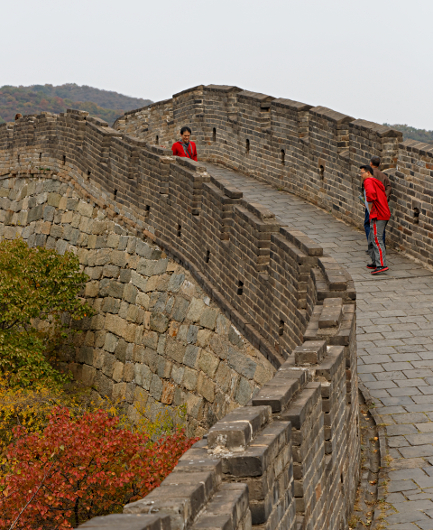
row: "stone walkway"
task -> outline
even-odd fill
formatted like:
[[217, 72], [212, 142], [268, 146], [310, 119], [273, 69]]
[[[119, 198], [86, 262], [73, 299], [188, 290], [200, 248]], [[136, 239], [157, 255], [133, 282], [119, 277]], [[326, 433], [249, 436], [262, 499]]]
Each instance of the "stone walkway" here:
[[322, 245], [325, 251], [348, 269], [356, 283], [357, 297], [358, 376], [369, 390], [386, 430], [390, 457], [390, 466], [387, 501], [393, 506], [383, 528], [398, 530], [433, 529], [433, 273], [396, 252], [390, 251], [388, 257], [390, 271], [380, 276], [372, 276], [366, 267], [367, 261], [365, 234], [335, 219], [331, 215], [295, 196], [275, 189], [253, 179], [207, 163], [209, 173], [229, 181], [243, 192], [246, 199], [261, 203], [274, 212], [280, 222], [301, 230]]

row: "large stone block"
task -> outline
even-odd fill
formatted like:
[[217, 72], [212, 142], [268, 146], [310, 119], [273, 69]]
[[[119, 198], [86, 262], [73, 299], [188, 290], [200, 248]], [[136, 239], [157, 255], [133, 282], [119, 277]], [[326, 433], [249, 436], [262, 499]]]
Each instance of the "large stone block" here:
[[168, 336], [166, 344], [165, 352], [168, 358], [169, 358], [180, 363], [187, 364], [183, 362], [185, 354], [186, 349], [186, 345]]
[[189, 301], [184, 298], [180, 296], [177, 296], [171, 313], [171, 318], [179, 322], [183, 322], [187, 314], [187, 311], [190, 304]]
[[199, 321], [201, 326], [213, 330], [215, 329], [217, 317], [218, 315], [218, 310], [216, 309], [210, 308], [206, 308], [201, 315]]
[[230, 367], [243, 376], [248, 379], [253, 379], [257, 366], [257, 364], [252, 360], [239, 351], [229, 346], [228, 351], [227, 362]]
[[192, 368], [197, 368], [198, 366], [198, 361], [200, 353], [200, 348], [197, 347], [193, 345], [184, 346], [184, 352], [185, 352], [184, 356], [182, 360], [183, 364]]
[[137, 273], [142, 274], [146, 276], [150, 276], [159, 275], [165, 273], [167, 268], [168, 259], [151, 260], [147, 259], [141, 259], [138, 264], [137, 269]]
[[135, 514], [114, 514], [112, 515], [96, 517], [78, 527], [79, 529], [88, 530], [172, 530], [169, 516], [159, 515]]
[[[83, 202], [84, 201], [80, 201], [78, 204], [77, 208], [77, 212], [86, 217], [92, 218], [93, 208], [92, 204]], [[58, 206], [58, 204], [53, 204], [54, 206]], [[60, 195], [59, 197], [59, 202], [60, 200]]]
[[198, 322], [207, 308], [205, 304], [204, 305], [204, 301], [198, 298], [193, 298], [190, 305], [188, 312], [186, 316], [187, 319], [193, 322]]
[[148, 280], [146, 277], [144, 277], [140, 274], [134, 271], [131, 271], [131, 280], [132, 284], [136, 286], [139, 290], [145, 291]]
[[201, 350], [199, 358], [198, 363], [199, 368], [209, 377], [213, 379], [216, 371], [220, 362], [219, 358], [210, 352], [205, 350]]
[[155, 331], [159, 333], [163, 333], [167, 330], [168, 326], [168, 318], [163, 314], [159, 312], [154, 311], [151, 315], [150, 320], [150, 328]]
[[123, 291], [123, 299], [132, 304], [135, 304], [138, 292], [137, 288], [134, 285], [130, 284], [126, 284]]
[[256, 435], [271, 418], [271, 411], [270, 407], [264, 406], [260, 407], [246, 407], [233, 411], [227, 415], [210, 429], [207, 438], [207, 444], [209, 449], [217, 454], [223, 452], [244, 452]]
[[215, 396], [215, 383], [211, 379], [207, 377], [201, 372], [198, 373], [197, 388], [197, 392], [201, 395], [208, 401], [213, 403]]
[[107, 313], [105, 320], [105, 326], [106, 330], [111, 332], [120, 337], [125, 337], [127, 332], [128, 322], [114, 314]]

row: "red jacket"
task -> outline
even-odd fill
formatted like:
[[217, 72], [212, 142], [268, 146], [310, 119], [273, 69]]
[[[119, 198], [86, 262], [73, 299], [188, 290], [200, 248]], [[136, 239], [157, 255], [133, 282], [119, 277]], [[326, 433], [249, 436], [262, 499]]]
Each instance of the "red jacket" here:
[[366, 195], [366, 199], [368, 203], [372, 203], [370, 207], [370, 219], [385, 220], [389, 220], [391, 215], [388, 203], [384, 184], [379, 180], [373, 177], [369, 177], [364, 180], [364, 187]]
[[187, 157], [196, 161], [197, 161], [197, 151], [196, 146], [194, 142], [190, 141], [187, 149], [188, 153], [188, 156], [185, 152], [183, 145], [181, 141], [180, 141], [173, 143], [172, 149], [173, 155], [181, 157]]

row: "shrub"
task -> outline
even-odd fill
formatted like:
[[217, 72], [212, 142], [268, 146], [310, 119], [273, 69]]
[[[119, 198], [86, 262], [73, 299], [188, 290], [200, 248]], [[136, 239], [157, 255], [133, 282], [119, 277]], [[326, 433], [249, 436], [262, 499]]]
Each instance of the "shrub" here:
[[89, 389], [85, 388], [80, 385], [69, 386], [68, 391], [60, 387], [46, 387], [41, 381], [29, 387], [10, 386], [8, 374], [4, 376], [0, 373], [0, 455], [4, 455], [5, 450], [14, 438], [14, 427], [19, 426], [24, 427], [27, 433], [42, 432], [46, 426], [49, 418], [55, 408], [60, 406], [67, 407], [73, 416], [80, 416], [86, 411], [93, 411], [100, 408], [113, 409], [112, 415], [118, 413], [108, 401], [96, 404], [90, 400]]
[[77, 296], [88, 277], [80, 271], [78, 257], [67, 251], [62, 257], [53, 250], [42, 248], [30, 248], [22, 239], [6, 240], [0, 243], [0, 370], [10, 375], [10, 383], [28, 386], [36, 381], [47, 380], [61, 382], [65, 380], [52, 365], [54, 349], [61, 342], [62, 332], [67, 326], [64, 317], [67, 313], [74, 321], [92, 315], [92, 309]]
[[119, 512], [125, 504], [144, 496], [161, 483], [174, 467], [180, 457], [196, 440], [187, 438], [184, 430], [178, 430], [153, 442], [147, 435], [119, 428], [119, 419], [101, 410], [85, 414], [79, 418], [73, 418], [68, 409], [59, 407], [52, 414], [45, 429], [41, 432], [28, 433], [22, 426], [14, 429], [15, 440], [8, 448], [6, 455], [6, 473], [0, 481], [0, 489], [3, 494], [0, 503], [0, 528], [8, 528], [18, 519], [13, 529], [30, 530], [64, 530], [72, 528], [95, 516]]

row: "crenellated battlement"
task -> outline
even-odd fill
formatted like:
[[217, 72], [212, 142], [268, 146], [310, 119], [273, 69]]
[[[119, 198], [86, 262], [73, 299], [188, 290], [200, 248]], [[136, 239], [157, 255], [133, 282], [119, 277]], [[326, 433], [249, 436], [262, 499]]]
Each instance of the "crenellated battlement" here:
[[403, 142], [402, 133], [386, 126], [348, 116], [324, 107], [315, 107], [302, 103], [243, 90], [237, 87], [210, 85], [186, 90], [163, 102], [127, 113], [116, 121], [114, 128], [127, 134], [139, 137], [151, 144], [157, 143], [169, 148], [178, 137], [178, 131], [182, 125], [189, 124], [193, 130], [193, 139], [197, 142], [200, 159], [219, 163], [296, 194], [328, 210], [345, 221], [362, 227], [363, 208], [358, 199], [360, 184], [358, 176], [359, 166], [370, 161], [372, 155], [380, 155], [382, 162], [381, 168], [389, 175], [393, 188], [390, 205], [393, 214], [387, 230], [392, 244], [418, 258], [428, 265], [433, 267], [433, 204], [433, 146], [409, 140]]
[[[96, 343], [80, 345], [78, 356], [73, 360], [75, 373], [84, 375], [102, 393], [107, 387], [130, 403], [145, 390], [162, 403], [174, 403], [175, 396], [186, 396], [192, 419], [203, 410], [213, 410], [211, 431], [183, 457], [172, 474], [146, 498], [125, 508], [125, 514], [87, 523], [84, 527], [114, 528], [132, 523], [131, 513], [138, 528], [196, 528], [339, 529], [345, 525], [354, 501], [359, 470], [359, 439], [355, 329], [355, 291], [352, 277], [306, 235], [279, 223], [274, 213], [260, 204], [246, 200], [243, 193], [201, 163], [173, 157], [170, 151], [128, 131], [117, 130], [81, 111], [70, 111], [61, 115], [28, 116], [15, 123], [0, 126], [1, 237], [12, 238], [22, 234], [30, 244], [77, 252], [88, 272], [97, 276], [102, 260], [108, 276], [92, 278], [84, 292], [102, 312], [84, 325]], [[315, 132], [305, 123], [320, 119], [328, 127], [319, 140], [330, 145], [339, 134], [343, 143], [347, 124], [319, 109], [314, 115], [303, 105], [229, 88], [210, 88], [207, 92], [223, 97], [229, 125], [251, 143], [249, 155], [237, 150], [229, 163], [246, 169], [253, 162], [256, 172], [283, 167], [294, 156], [288, 143], [279, 142], [277, 153], [286, 150], [284, 163], [271, 157], [274, 144], [269, 140], [259, 157], [260, 140], [274, 125], [273, 112], [296, 131], [299, 150], [309, 150]], [[176, 343], [173, 331], [150, 311], [145, 283], [163, 282], [165, 273], [174, 304], [168, 317], [176, 321], [185, 318], [213, 333], [218, 308], [248, 342], [277, 368], [274, 378], [254, 379], [257, 366], [237, 348], [238, 334], [227, 325], [229, 352], [220, 351], [220, 361], [233, 371], [234, 390], [228, 382], [225, 392], [237, 394], [224, 409], [214, 396], [224, 386], [205, 354], [198, 361], [199, 347]], [[160, 144], [167, 141], [170, 128], [182, 120], [202, 122], [219, 107], [206, 98], [202, 86], [176, 95], [179, 106], [170, 109], [170, 101], [152, 107], [160, 117]], [[190, 272], [213, 305], [176, 293], [175, 265], [168, 271], [169, 258]], [[199, 144], [209, 159], [220, 161], [214, 143], [236, 140], [215, 121], [209, 139]], [[143, 111], [143, 126], [155, 132], [154, 110]], [[199, 380], [188, 388], [179, 374], [187, 371]], [[165, 344], [155, 343], [156, 333], [166, 334]]]

